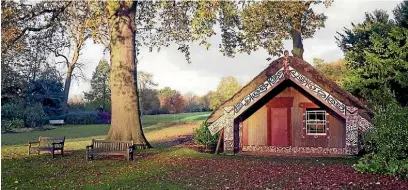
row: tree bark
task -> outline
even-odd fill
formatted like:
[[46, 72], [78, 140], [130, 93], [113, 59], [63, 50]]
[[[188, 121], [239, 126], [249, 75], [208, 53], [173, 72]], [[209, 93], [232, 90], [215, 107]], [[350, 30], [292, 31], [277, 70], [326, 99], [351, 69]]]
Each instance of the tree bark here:
[[103, 110], [105, 113], [105, 108], [106, 94], [106, 87], [104, 84], [103, 91]]
[[68, 68], [65, 81], [64, 88], [64, 96], [63, 103], [62, 108], [63, 106], [63, 112], [64, 114], [67, 113], [68, 109], [68, 100], [70, 88], [72, 76], [73, 68], [74, 70], [73, 66], [69, 65]]
[[299, 29], [292, 29], [291, 31], [291, 35], [293, 44], [293, 48], [292, 52], [293, 56], [297, 57], [303, 60], [303, 54], [304, 52], [302, 38], [301, 34], [301, 30]]
[[[112, 117], [111, 126], [106, 139], [109, 140], [132, 140], [137, 144], [145, 144], [149, 147], [151, 147], [144, 135], [140, 118], [136, 83], [135, 46], [134, 42], [135, 38], [134, 33], [135, 29], [134, 22], [135, 11], [130, 8], [119, 8], [110, 13], [109, 22], [110, 31], [111, 69], [111, 95]], [[121, 7], [126, 5], [120, 4]]]
[[66, 114], [68, 111], [68, 101], [70, 88], [72, 77], [73, 72], [76, 64], [79, 58], [79, 53], [80, 49], [78, 46], [78, 44], [75, 44], [74, 49], [74, 54], [70, 64], [69, 62], [68, 64], [68, 59], [64, 56], [67, 62], [67, 73], [65, 82], [64, 87], [64, 93], [63, 106], [62, 104], [63, 109], [63, 113]]

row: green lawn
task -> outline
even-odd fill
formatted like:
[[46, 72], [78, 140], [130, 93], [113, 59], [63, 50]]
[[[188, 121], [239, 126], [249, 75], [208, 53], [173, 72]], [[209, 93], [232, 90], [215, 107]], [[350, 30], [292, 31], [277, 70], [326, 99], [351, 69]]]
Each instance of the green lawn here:
[[146, 125], [153, 125], [159, 123], [179, 122], [190, 122], [203, 121], [208, 117], [211, 112], [197, 112], [195, 113], [187, 113], [171, 114], [151, 115], [147, 115], [142, 117], [142, 123]]
[[151, 179], [151, 177], [165, 175], [169, 172], [182, 169], [182, 166], [168, 165], [173, 160], [188, 157], [198, 157], [202, 158], [209, 157], [213, 155], [199, 153], [189, 149], [167, 148], [156, 148], [138, 152], [142, 157], [136, 156], [136, 160], [130, 163], [120, 159], [99, 159], [92, 161], [85, 161], [84, 156], [85, 152], [82, 150], [74, 151], [72, 155], [67, 156], [63, 158], [58, 157], [53, 159], [50, 155], [32, 156], [28, 157], [11, 159], [2, 159], [2, 189], [100, 189], [184, 189], [190, 187], [187, 185], [174, 183], [166, 180]]
[[[85, 152], [85, 146], [88, 145], [93, 138], [99, 139], [104, 138], [109, 129], [109, 125], [64, 125], [51, 130], [4, 134], [1, 135], [2, 149], [2, 176], [2, 188], [7, 189], [53, 189], [57, 188], [70, 189], [109, 189], [113, 187], [152, 189], [176, 189], [185, 188], [185, 186], [164, 181], [153, 181], [149, 180], [149, 176], [163, 174], [169, 171], [175, 170], [179, 167], [164, 167], [163, 163], [153, 161], [150, 159], [162, 161], [182, 156], [207, 156], [188, 149], [162, 148], [158, 148], [141, 151], [141, 155], [152, 157], [148, 159], [138, 159], [132, 163], [128, 163], [120, 159], [102, 159], [92, 162], [86, 162], [84, 158]], [[143, 116], [142, 119], [145, 134], [149, 141], [154, 145], [169, 138], [175, 138], [179, 135], [191, 134], [194, 128], [199, 126], [199, 123], [205, 120], [208, 116], [210, 112], [202, 112], [200, 113], [193, 113], [171, 114], [151, 116]], [[66, 136], [66, 148], [68, 155], [63, 158], [58, 157], [54, 159], [47, 155], [37, 155], [27, 156], [27, 147], [23, 145], [29, 141], [38, 139], [39, 136]], [[135, 184], [131, 182], [134, 178], [143, 179], [143, 183]]]
[[[7, 145], [15, 145], [27, 143], [29, 141], [36, 140], [40, 136], [66, 136], [67, 141], [75, 140], [76, 141], [87, 140], [94, 138], [101, 138], [107, 134], [109, 130], [109, 125], [102, 125], [68, 125], [57, 127], [56, 129], [43, 131], [37, 131], [18, 133], [2, 134], [1, 137], [2, 146]], [[142, 117], [142, 121], [144, 128], [144, 132], [149, 132], [166, 128], [171, 123], [173, 124], [189, 122], [201, 122], [205, 120], [210, 113], [208, 112], [201, 112], [197, 113], [188, 113], [174, 114], [152, 115], [147, 115]]]

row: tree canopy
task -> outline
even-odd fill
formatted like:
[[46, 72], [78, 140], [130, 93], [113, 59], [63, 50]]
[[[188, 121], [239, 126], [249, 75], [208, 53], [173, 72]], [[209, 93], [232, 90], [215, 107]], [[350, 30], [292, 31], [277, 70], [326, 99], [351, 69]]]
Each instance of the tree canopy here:
[[232, 97], [237, 91], [241, 89], [241, 85], [238, 82], [235, 77], [229, 76], [222, 78], [218, 86], [217, 85], [217, 90], [210, 95], [210, 103], [209, 107], [214, 110], [215, 109], [219, 107], [222, 103]]
[[94, 106], [96, 106], [103, 109], [105, 112], [108, 107], [110, 107], [110, 92], [109, 81], [110, 67], [107, 61], [108, 60], [101, 60], [93, 73], [91, 81], [91, 91], [87, 93], [85, 91], [84, 95], [84, 98], [91, 102], [98, 104]]
[[400, 105], [408, 105], [408, 99], [408, 64], [407, 60], [408, 54], [408, 28], [403, 26], [402, 20], [407, 20], [400, 17], [404, 14], [398, 14], [399, 10], [406, 10], [408, 3], [404, 2], [394, 11], [396, 20], [391, 20], [386, 12], [382, 10], [377, 10], [372, 13], [366, 13], [366, 19], [361, 23], [353, 24], [351, 29], [346, 29], [336, 37], [339, 46], [345, 54], [346, 64], [350, 71], [344, 82], [344, 86], [351, 92], [356, 95], [364, 98], [372, 107], [376, 106], [383, 107], [393, 101], [397, 101]]

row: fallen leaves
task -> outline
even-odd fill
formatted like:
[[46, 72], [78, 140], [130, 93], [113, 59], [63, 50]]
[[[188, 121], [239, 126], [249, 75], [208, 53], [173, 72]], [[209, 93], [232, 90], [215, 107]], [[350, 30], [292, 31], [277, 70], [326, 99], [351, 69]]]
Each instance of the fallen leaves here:
[[303, 158], [287, 158], [283, 157], [270, 159], [251, 157], [223, 157], [221, 158], [185, 158], [177, 161], [171, 165], [182, 165], [184, 169], [180, 171], [174, 171], [170, 172], [166, 175], [158, 177], [162, 180], [166, 180], [178, 184], [191, 184], [194, 188], [203, 189], [263, 189], [267, 188], [272, 189], [344, 189], [396, 189], [408, 189], [408, 180], [399, 180], [389, 176], [356, 173], [350, 165], [339, 163], [330, 163], [318, 164], [302, 161]]

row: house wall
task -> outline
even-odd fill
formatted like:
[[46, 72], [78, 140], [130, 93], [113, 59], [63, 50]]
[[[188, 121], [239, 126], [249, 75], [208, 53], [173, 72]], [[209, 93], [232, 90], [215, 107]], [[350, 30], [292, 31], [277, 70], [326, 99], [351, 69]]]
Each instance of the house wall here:
[[263, 107], [256, 111], [256, 112], [243, 122], [243, 134], [247, 134], [243, 136], [243, 145], [266, 145], [267, 143], [267, 121], [266, 117], [267, 113], [267, 109], [264, 105]]
[[[323, 137], [311, 136], [305, 134], [304, 127], [305, 127], [303, 114], [308, 106], [318, 108], [319, 106], [314, 103], [307, 97], [293, 87], [288, 87], [272, 99], [270, 102], [279, 97], [293, 97], [293, 104], [291, 110], [290, 140], [290, 146], [295, 147], [314, 147], [337, 148], [345, 148], [345, 120], [338, 116], [330, 110], [325, 109], [328, 114], [327, 118], [328, 122], [328, 135]], [[251, 145], [262, 146], [268, 146], [267, 135], [268, 124], [267, 117], [269, 108], [265, 105], [242, 122], [243, 127], [242, 132], [242, 145], [245, 146]]]

